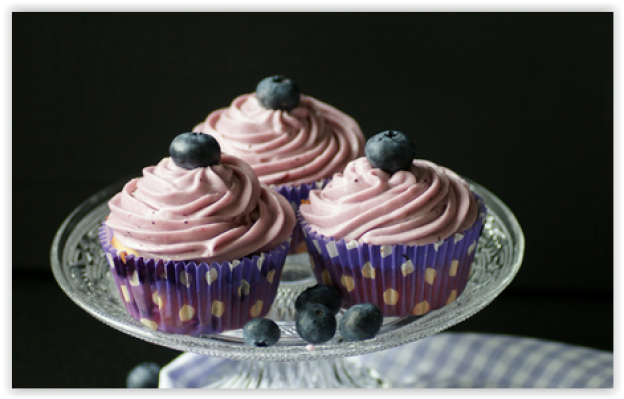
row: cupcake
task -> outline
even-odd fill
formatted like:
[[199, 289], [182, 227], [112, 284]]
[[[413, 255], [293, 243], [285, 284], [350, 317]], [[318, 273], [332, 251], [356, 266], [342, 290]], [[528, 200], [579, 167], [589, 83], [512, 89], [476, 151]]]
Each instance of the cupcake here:
[[[301, 94], [299, 88], [293, 81], [282, 76], [272, 76], [261, 81], [256, 88], [256, 92], [239, 96], [228, 107], [210, 113], [205, 121], [194, 127], [193, 131], [206, 133], [214, 136], [221, 146], [223, 152], [240, 158], [251, 165], [261, 182], [275, 186], [278, 191], [287, 198], [296, 212], [301, 200], [307, 199], [310, 189], [323, 187], [332, 175], [343, 170], [349, 162], [363, 155], [365, 141], [361, 129], [355, 120], [333, 107], [311, 97]], [[293, 235], [292, 252], [297, 250], [300, 234]]]
[[183, 133], [172, 141], [169, 157], [162, 159], [157, 165], [144, 168], [142, 177], [131, 180], [109, 202], [110, 213], [100, 230], [100, 240], [124, 304], [130, 315], [150, 328], [177, 334], [199, 335], [241, 328], [249, 320], [266, 315], [274, 299], [289, 246], [289, 238], [296, 223], [295, 214], [287, 201], [273, 189], [260, 182], [248, 164], [232, 155], [221, 153], [218, 143], [210, 136], [198, 133]]
[[337, 173], [322, 190], [311, 190], [309, 199], [300, 206], [299, 221], [304, 230], [314, 272], [319, 283], [334, 286], [342, 295], [343, 307], [347, 308], [358, 303], [372, 303], [379, 307], [385, 317], [396, 316], [422, 315], [451, 303], [462, 293], [467, 283], [486, 211], [482, 201], [471, 192], [467, 183], [452, 171], [428, 161], [414, 159], [415, 149], [410, 140], [400, 132], [386, 131], [371, 138], [366, 145], [366, 156], [350, 162], [342, 173]]

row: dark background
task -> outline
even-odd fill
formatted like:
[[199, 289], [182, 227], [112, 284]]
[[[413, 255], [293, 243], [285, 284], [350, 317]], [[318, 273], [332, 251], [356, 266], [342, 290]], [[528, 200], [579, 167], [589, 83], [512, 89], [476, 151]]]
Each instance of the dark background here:
[[386, 129], [402, 130], [416, 142], [419, 158], [430, 159], [478, 182], [501, 198], [517, 216], [526, 237], [525, 261], [515, 280], [491, 305], [450, 331], [490, 332], [534, 337], [613, 351], [613, 13], [274, 13], [268, 14], [174, 13], [14, 13], [12, 19], [12, 121], [13, 387], [122, 387], [128, 369], [145, 360], [165, 365], [180, 352], [149, 344], [105, 326], [74, 304], [59, 288], [50, 271], [49, 252], [54, 234], [71, 211], [93, 193], [166, 157], [170, 139], [200, 123], [210, 111], [227, 106], [238, 95], [253, 91], [260, 78], [279, 73], [297, 80], [304, 93], [325, 101], [357, 119], [367, 137]]

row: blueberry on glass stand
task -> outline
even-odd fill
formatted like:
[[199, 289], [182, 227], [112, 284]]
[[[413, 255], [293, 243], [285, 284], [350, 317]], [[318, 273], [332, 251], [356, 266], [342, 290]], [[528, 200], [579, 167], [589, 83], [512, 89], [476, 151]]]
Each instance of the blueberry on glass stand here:
[[266, 347], [274, 345], [279, 339], [281, 334], [279, 328], [275, 322], [266, 318], [255, 318], [246, 323], [243, 330], [244, 341], [249, 345], [259, 347]]
[[336, 319], [333, 312], [324, 305], [317, 303], [310, 303], [302, 311], [298, 312], [296, 322], [296, 329], [301, 338], [307, 342], [314, 344], [327, 342], [334, 337], [336, 330]]
[[377, 134], [368, 140], [365, 147], [365, 153], [370, 165], [391, 174], [401, 170], [408, 170], [414, 159], [416, 152], [415, 147], [409, 138], [399, 131], [388, 130]]
[[158, 388], [160, 367], [154, 363], [147, 362], [139, 364], [128, 373], [126, 381], [126, 388]]
[[256, 96], [261, 105], [267, 109], [289, 111], [297, 107], [300, 98], [301, 92], [297, 84], [290, 79], [280, 75], [275, 75], [264, 79], [259, 82], [256, 88]]
[[296, 299], [295, 302], [295, 308], [297, 312], [301, 312], [306, 306], [312, 303], [319, 303], [327, 306], [335, 315], [339, 312], [342, 301], [340, 295], [336, 289], [327, 285], [317, 285], [305, 289]]
[[361, 303], [353, 306], [346, 311], [343, 316], [340, 323], [339, 328], [340, 333], [346, 341], [353, 342], [374, 338], [380, 330], [383, 323], [383, 315], [379, 308], [373, 304], [369, 303]]
[[179, 135], [174, 138], [170, 145], [169, 152], [171, 158], [176, 165], [185, 169], [190, 170], [201, 167], [205, 167], [218, 164], [220, 160], [221, 152], [220, 146], [214, 137], [207, 134], [196, 132], [187, 132]]

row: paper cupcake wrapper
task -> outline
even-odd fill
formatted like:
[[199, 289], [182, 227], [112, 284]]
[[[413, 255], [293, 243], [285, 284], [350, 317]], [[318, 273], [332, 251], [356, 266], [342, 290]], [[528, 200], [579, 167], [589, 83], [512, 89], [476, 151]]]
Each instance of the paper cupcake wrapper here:
[[[302, 200], [308, 200], [310, 191], [316, 189], [322, 189], [331, 179], [324, 179], [308, 184], [294, 185], [277, 185], [273, 186], [277, 191], [289, 201], [295, 212], [296, 215]], [[301, 228], [298, 223], [293, 231], [290, 249], [290, 254], [307, 252], [307, 248], [305, 246], [305, 239]]]
[[427, 245], [376, 245], [360, 244], [355, 241], [335, 240], [314, 232], [305, 221], [299, 211], [298, 218], [303, 230], [310, 254], [313, 271], [319, 283], [333, 286], [341, 293], [344, 309], [358, 303], [374, 303], [382, 312], [384, 317], [420, 315], [452, 303], [464, 291], [469, 278], [478, 240], [481, 233], [486, 212], [486, 208], [481, 199], [477, 197], [479, 212], [476, 222], [467, 230], [439, 242]]
[[170, 333], [192, 335], [209, 334], [241, 328], [251, 319], [266, 316], [275, 298], [283, 267], [289, 248], [289, 241], [284, 242], [272, 251], [237, 260], [211, 264], [180, 261], [167, 261], [143, 258], [117, 251], [110, 243], [113, 236], [113, 230], [104, 224], [99, 231], [100, 241], [111, 268], [111, 272], [123, 303], [131, 316], [150, 328]]

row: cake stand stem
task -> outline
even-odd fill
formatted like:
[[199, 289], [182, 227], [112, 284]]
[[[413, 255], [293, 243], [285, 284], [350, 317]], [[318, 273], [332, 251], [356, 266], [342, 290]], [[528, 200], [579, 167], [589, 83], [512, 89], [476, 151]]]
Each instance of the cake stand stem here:
[[339, 358], [336, 359], [298, 362], [267, 362], [245, 361], [230, 361], [223, 365], [217, 372], [207, 375], [202, 388], [232, 388], [236, 389], [247, 388], [290, 388], [294, 389], [301, 388], [390, 388], [390, 384], [374, 370], [366, 368], [354, 360]]

